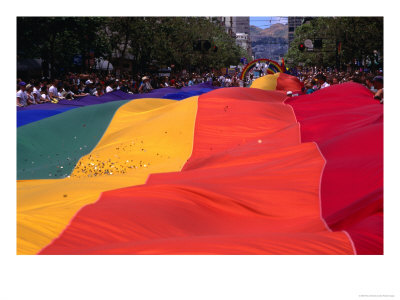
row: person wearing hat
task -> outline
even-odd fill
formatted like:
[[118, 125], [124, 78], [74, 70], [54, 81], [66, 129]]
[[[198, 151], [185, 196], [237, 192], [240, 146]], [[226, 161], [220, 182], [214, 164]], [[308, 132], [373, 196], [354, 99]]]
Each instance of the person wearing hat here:
[[287, 97], [292, 97], [292, 91], [287, 91]]
[[28, 105], [32, 105], [37, 103], [36, 102], [34, 96], [32, 92], [33, 92], [33, 85], [29, 84], [27, 85], [26, 86], [27, 101]]
[[87, 82], [86, 80], [86, 85], [83, 92], [84, 94], [88, 94], [94, 96], [96, 92], [97, 91], [95, 86], [93, 82], [94, 81], [89, 80]]
[[19, 84], [19, 89], [17, 92], [17, 96], [16, 94], [17, 100], [17, 106], [21, 106], [20, 107], [28, 105], [27, 104], [27, 97], [28, 99], [25, 89], [26, 91], [26, 83], [22, 81], [20, 81]]
[[118, 90], [122, 89], [121, 88], [121, 81], [118, 79], [115, 80], [116, 85], [115, 89]]
[[139, 93], [147, 93], [151, 91], [153, 89], [149, 81], [149, 77], [148, 76], [144, 76], [143, 78], [142, 76], [142, 82], [139, 88]]

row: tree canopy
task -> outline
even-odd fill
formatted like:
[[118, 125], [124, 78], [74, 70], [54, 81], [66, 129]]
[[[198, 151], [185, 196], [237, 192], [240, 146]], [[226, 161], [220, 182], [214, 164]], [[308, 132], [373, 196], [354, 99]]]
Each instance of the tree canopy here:
[[[247, 56], [246, 51], [235, 44], [235, 39], [226, 33], [223, 27], [205, 17], [17, 17], [17, 59], [32, 58], [41, 58], [52, 67], [52, 74], [69, 71], [85, 71], [91, 66], [86, 62], [99, 58], [105, 58], [117, 66], [121, 65], [124, 58], [128, 57], [132, 62], [132, 72], [142, 72], [152, 66], [167, 66], [174, 65], [176, 70], [187, 69], [197, 69], [222, 68], [233, 64], [237, 64], [241, 57]], [[193, 42], [197, 40], [208, 40], [217, 47], [219, 51], [193, 51]], [[81, 65], [74, 64], [74, 59], [78, 55], [82, 61]]]
[[[383, 53], [383, 17], [318, 17], [305, 24], [296, 28], [295, 37], [291, 44], [285, 59], [292, 62], [291, 65], [297, 65], [302, 62], [307, 66], [334, 67], [342, 67], [345, 65], [354, 65], [355, 61], [364, 62], [372, 68], [377, 67], [382, 65]], [[322, 39], [322, 49], [315, 49], [311, 52], [306, 50], [302, 52], [298, 48], [299, 44], [304, 42], [307, 39]], [[379, 59], [376, 58], [376, 53], [379, 53]], [[375, 59], [378, 63], [373, 63]]]

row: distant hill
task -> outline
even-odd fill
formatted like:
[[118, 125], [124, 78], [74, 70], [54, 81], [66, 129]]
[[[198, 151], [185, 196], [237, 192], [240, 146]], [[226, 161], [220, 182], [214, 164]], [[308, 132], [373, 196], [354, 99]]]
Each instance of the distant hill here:
[[269, 28], [264, 29], [251, 25], [250, 28], [250, 35], [251, 41], [256, 41], [263, 38], [268, 37], [280, 38], [287, 39], [288, 37], [288, 25], [286, 24], [282, 24], [279, 23], [271, 25]]
[[279, 61], [287, 52], [288, 48], [287, 42], [288, 40], [288, 25], [278, 23], [273, 25], [268, 28], [264, 29], [259, 28], [255, 26], [250, 26], [250, 36], [252, 47], [252, 51], [255, 58], [267, 58]]

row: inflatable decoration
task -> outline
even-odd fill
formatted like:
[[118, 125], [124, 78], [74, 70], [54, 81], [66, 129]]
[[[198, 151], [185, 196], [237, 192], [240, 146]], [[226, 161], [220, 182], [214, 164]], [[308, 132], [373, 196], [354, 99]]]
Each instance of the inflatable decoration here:
[[273, 74], [281, 72], [284, 72], [284, 68], [275, 61], [268, 59], [263, 58], [261, 59], [257, 59], [252, 61], [244, 67], [244, 68], [241, 74], [240, 79], [242, 80], [244, 79], [246, 74], [253, 68], [255, 67], [257, 63], [267, 63], [268, 65], [267, 73], [269, 74]]

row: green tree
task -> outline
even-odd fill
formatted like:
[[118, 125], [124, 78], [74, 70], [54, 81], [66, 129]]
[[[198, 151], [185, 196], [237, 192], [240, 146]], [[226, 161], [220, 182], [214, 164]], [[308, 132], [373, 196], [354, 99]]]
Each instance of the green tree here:
[[[155, 61], [166, 66], [175, 65], [175, 70], [180, 70], [185, 69], [189, 70], [196, 69], [204, 70], [210, 68], [221, 68], [231, 64], [236, 64], [243, 54], [240, 48], [235, 44], [235, 40], [226, 33], [222, 27], [205, 18], [193, 17], [165, 17], [161, 18], [150, 18], [140, 19], [140, 32], [135, 38], [131, 40], [131, 52], [137, 61], [135, 65], [139, 66], [139, 70], [144, 70], [150, 62]], [[199, 40], [208, 40], [219, 49], [214, 53], [211, 48], [208, 52], [198, 52], [193, 50], [193, 42]]]
[[[90, 57], [90, 53], [94, 53], [94, 58], [102, 56], [109, 49], [108, 40], [99, 34], [99, 29], [104, 23], [102, 18], [76, 17], [19, 17], [17, 20], [17, 56], [19, 59], [26, 58], [42, 58], [46, 63], [50, 63], [52, 76], [56, 76], [61, 70], [67, 71], [74, 68], [73, 61], [73, 56], [81, 54], [84, 62]], [[86, 69], [86, 64], [83, 64], [82, 69]]]
[[[235, 39], [228, 35], [223, 27], [204, 17], [18, 17], [17, 22], [17, 58], [42, 58], [46, 65], [51, 64], [51, 76], [57, 76], [61, 71], [66, 72], [72, 70], [86, 71], [90, 66], [86, 63], [88, 59], [107, 58], [117, 68], [121, 68], [127, 55], [133, 63], [133, 73], [142, 72], [162, 65], [166, 66], [175, 65], [176, 70], [193, 70], [198, 69], [202, 70], [213, 68], [217, 69], [239, 63], [240, 57], [245, 56], [245, 51], [235, 44]], [[200, 52], [193, 50], [193, 42], [198, 40], [208, 40], [218, 48], [217, 52], [210, 51]], [[82, 56], [84, 64], [79, 68], [73, 64], [73, 57], [78, 54]]]
[[[332, 67], [334, 66], [343, 67], [343, 65], [354, 64], [354, 60], [362, 61], [373, 60], [374, 56], [374, 51], [378, 51], [383, 57], [383, 18], [379, 17], [320, 17], [295, 29], [295, 38], [291, 44], [288, 52], [285, 58], [292, 61], [295, 66], [299, 63], [303, 63], [307, 66]], [[323, 44], [322, 49], [314, 49], [313, 53], [306, 50], [302, 52], [298, 50], [298, 45], [308, 39], [313, 40], [317, 38], [322, 38]], [[338, 52], [338, 45], [341, 44], [341, 53]], [[371, 64], [372, 69], [378, 65]]]

